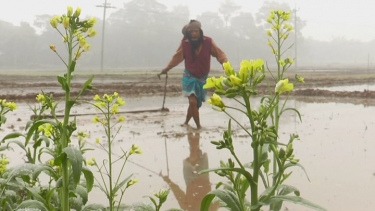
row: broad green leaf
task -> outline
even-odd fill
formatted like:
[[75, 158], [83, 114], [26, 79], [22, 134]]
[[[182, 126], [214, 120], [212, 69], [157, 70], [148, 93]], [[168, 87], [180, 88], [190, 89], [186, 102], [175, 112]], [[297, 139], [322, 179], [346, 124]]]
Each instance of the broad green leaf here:
[[226, 207], [230, 208], [231, 211], [241, 211], [241, 206], [238, 198], [235, 194], [231, 192], [226, 190], [222, 190], [218, 189], [219, 190], [214, 190], [209, 192], [203, 199], [201, 203], [201, 211], [208, 211], [211, 203], [214, 198], [214, 197], [218, 197], [220, 200], [226, 204]]
[[26, 137], [25, 146], [27, 146], [31, 138], [34, 133], [38, 128], [40, 126], [44, 124], [51, 124], [52, 126], [56, 126], [56, 122], [52, 121], [53, 120], [49, 120], [41, 119], [43, 120], [39, 120], [34, 123], [30, 128], [28, 132]]
[[16, 132], [14, 133], [12, 133], [7, 135], [3, 138], [1, 142], [4, 143], [6, 140], [11, 139], [17, 138], [20, 137], [25, 137], [22, 133]]
[[81, 153], [78, 149], [71, 147], [67, 147], [63, 149], [63, 151], [67, 156], [72, 166], [73, 174], [73, 180], [76, 185], [80, 182], [80, 178], [82, 170], [83, 157]]
[[52, 177], [56, 180], [57, 180], [59, 176], [58, 175], [52, 167], [47, 165], [37, 165], [32, 174], [32, 177], [34, 180], [38, 178], [41, 172], [45, 172], [48, 175]]
[[88, 193], [86, 188], [81, 185], [77, 185], [76, 190], [75, 188], [75, 193], [79, 195], [82, 199], [82, 203], [85, 204], [87, 203], [88, 199]]
[[82, 172], [83, 173], [86, 180], [86, 184], [87, 192], [90, 192], [92, 190], [94, 183], [94, 176], [91, 170], [84, 166], [83, 165]]
[[122, 181], [120, 183], [116, 184], [116, 185], [113, 190], [113, 194], [116, 194], [118, 190], [120, 190], [126, 183], [127, 185], [127, 183], [132, 176], [134, 174], [132, 174], [130, 175]]
[[31, 177], [34, 170], [38, 168], [38, 165], [29, 163], [25, 163], [17, 166], [12, 169], [8, 176], [7, 181], [9, 181], [16, 177], [20, 177], [25, 176]]
[[21, 204], [20, 203], [16, 209], [16, 211], [22, 209], [28, 208], [32, 208], [39, 209], [41, 211], [48, 211], [48, 210], [43, 204], [43, 203], [36, 200], [25, 200], [27, 201], [23, 201]]
[[0, 115], [0, 125], [3, 124], [5, 124], [7, 119], [5, 115]]
[[23, 188], [23, 186], [19, 184], [13, 182], [9, 182], [9, 180], [7, 179], [0, 178], [0, 184], [5, 186], [17, 188]]
[[103, 205], [97, 204], [91, 204], [86, 206], [81, 210], [84, 211], [100, 211], [98, 210], [102, 211], [105, 211], [106, 209]]
[[302, 205], [306, 207], [312, 208], [312, 209], [320, 211], [327, 211], [326, 209], [303, 198], [298, 196], [289, 196], [280, 195], [276, 196], [273, 196], [263, 204], [267, 205], [279, 202], [280, 200], [283, 201], [287, 201]]

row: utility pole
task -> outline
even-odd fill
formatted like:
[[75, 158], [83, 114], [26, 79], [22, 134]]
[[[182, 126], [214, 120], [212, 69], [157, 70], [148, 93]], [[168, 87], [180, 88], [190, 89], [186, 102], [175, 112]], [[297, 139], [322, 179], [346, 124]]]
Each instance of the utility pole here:
[[294, 13], [294, 17], [295, 21], [294, 19], [295, 31], [294, 29], [295, 33], [295, 66], [296, 70], [298, 68], [297, 61], [298, 61], [297, 58], [297, 45], [298, 41], [297, 36], [297, 12], [296, 3], [295, 6]]
[[103, 67], [104, 51], [104, 43], [105, 27], [106, 10], [108, 8], [117, 8], [115, 7], [110, 5], [110, 3], [107, 3], [107, 0], [104, 1], [106, 2], [101, 5], [96, 5], [96, 7], [103, 7], [103, 20], [102, 35], [101, 52], [101, 72], [103, 72]]

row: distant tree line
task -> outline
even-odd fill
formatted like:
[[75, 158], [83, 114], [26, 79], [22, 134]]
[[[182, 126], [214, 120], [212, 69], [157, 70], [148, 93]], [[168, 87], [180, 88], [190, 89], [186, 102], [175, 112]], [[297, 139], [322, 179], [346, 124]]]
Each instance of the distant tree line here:
[[[287, 54], [291, 57], [297, 57], [298, 67], [302, 68], [347, 67], [366, 67], [371, 64], [371, 51], [375, 46], [375, 39], [370, 42], [362, 42], [340, 38], [330, 42], [325, 42], [303, 37], [301, 31], [306, 24], [306, 22], [295, 16], [289, 5], [284, 3], [266, 2], [256, 14], [240, 11], [241, 7], [230, 0], [224, 0], [217, 12], [204, 12], [196, 18], [202, 23], [202, 28], [205, 34], [213, 38], [218, 45], [226, 52], [231, 63], [235, 66], [243, 59], [251, 59], [262, 58], [270, 62], [274, 61], [273, 56], [267, 44], [266, 30], [270, 27], [266, 21], [270, 9], [280, 9], [292, 11], [291, 22], [295, 27], [296, 36], [290, 35], [289, 44], [296, 43]], [[170, 10], [164, 5], [154, 0], [134, 0], [124, 4], [122, 8], [113, 13], [106, 19], [105, 32], [104, 65], [105, 69], [116, 70], [149, 69], [155, 70], [160, 69], [166, 65], [177, 48], [179, 43], [182, 38], [181, 29], [189, 20], [189, 9], [185, 6], [177, 6]], [[63, 69], [61, 61], [49, 48], [49, 44], [55, 44], [59, 52], [64, 56], [65, 48], [62, 41], [56, 31], [49, 25], [50, 15], [38, 15], [32, 27], [29, 23], [22, 23], [18, 26], [0, 20], [0, 72], [19, 69], [25, 70], [29, 69], [38, 70], [56, 70]], [[81, 69], [100, 69], [102, 26], [102, 20], [98, 19], [96, 27], [98, 33], [96, 37], [90, 40], [92, 47], [80, 60], [79, 65]], [[212, 63], [212, 68], [219, 68], [219, 64], [213, 58]]]

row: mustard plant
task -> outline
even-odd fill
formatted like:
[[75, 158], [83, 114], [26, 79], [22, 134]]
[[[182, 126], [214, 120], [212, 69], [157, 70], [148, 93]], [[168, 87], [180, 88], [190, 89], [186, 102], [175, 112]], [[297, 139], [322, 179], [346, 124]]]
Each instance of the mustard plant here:
[[[61, 35], [62, 41], [66, 48], [68, 57], [67, 59], [63, 59], [55, 45], [51, 44], [49, 46], [52, 51], [61, 59], [66, 68], [66, 73], [56, 78], [65, 94], [64, 103], [64, 116], [62, 120], [57, 117], [55, 111], [56, 106], [53, 101], [51, 96], [43, 94], [37, 96], [37, 100], [41, 102], [43, 106], [51, 110], [52, 119], [38, 118], [34, 121], [30, 122], [27, 127], [27, 133], [25, 136], [25, 142], [23, 146], [19, 144], [21, 148], [29, 145], [30, 141], [34, 141], [34, 149], [39, 146], [38, 140], [52, 140], [54, 144], [53, 149], [49, 149], [47, 145], [40, 154], [47, 153], [53, 157], [49, 165], [35, 165], [35, 154], [31, 156], [32, 153], [28, 152], [29, 158], [32, 162], [23, 165], [12, 170], [9, 174], [7, 180], [9, 182], [21, 177], [27, 180], [28, 184], [32, 184], [42, 171], [46, 173], [56, 181], [55, 188], [47, 189], [43, 193], [27, 188], [29, 197], [27, 197], [16, 209], [31, 208], [37, 208], [41, 210], [56, 210], [50, 201], [54, 197], [59, 199], [54, 201], [59, 205], [61, 211], [69, 211], [71, 208], [80, 210], [82, 206], [78, 205], [86, 202], [86, 194], [79, 194], [83, 188], [87, 192], [91, 191], [93, 184], [93, 174], [83, 165], [84, 161], [81, 148], [74, 147], [71, 143], [73, 138], [72, 135], [77, 130], [76, 119], [70, 120], [70, 111], [84, 92], [89, 89], [93, 88], [91, 84], [93, 77], [89, 78], [83, 85], [78, 95], [73, 97], [71, 94], [71, 85], [76, 64], [82, 53], [86, 52], [90, 49], [90, 45], [87, 41], [87, 38], [95, 36], [96, 32], [93, 28], [96, 21], [94, 17], [87, 20], [80, 19], [81, 9], [77, 7], [74, 12], [72, 7], [68, 6], [66, 14], [54, 16], [50, 21], [51, 26]], [[16, 138], [24, 135], [17, 133], [6, 136], [3, 140]], [[81, 183], [81, 174], [83, 173], [85, 177], [84, 183]], [[79, 200], [81, 203], [74, 203]]]
[[[293, 62], [291, 58], [282, 59], [282, 45], [291, 30], [291, 25], [285, 23], [289, 18], [290, 12], [280, 11], [271, 11], [271, 16], [266, 20], [272, 24], [272, 30], [276, 32], [277, 37], [273, 39], [276, 43], [276, 47], [273, 47], [272, 41], [268, 41], [277, 60], [278, 68], [278, 76], [272, 76], [275, 80], [271, 93], [257, 98], [258, 92], [258, 85], [262, 83], [266, 76], [264, 61], [260, 59], [252, 60], [243, 60], [240, 65], [240, 71], [235, 71], [229, 62], [223, 64], [225, 75], [219, 78], [213, 77], [207, 79], [204, 89], [214, 89], [214, 93], [207, 102], [212, 105], [215, 110], [225, 113], [229, 118], [228, 128], [223, 134], [223, 140], [211, 142], [219, 149], [227, 149], [233, 157], [226, 161], [220, 161], [220, 168], [206, 170], [199, 173], [215, 172], [228, 180], [218, 184], [216, 189], [207, 194], [202, 201], [201, 210], [206, 211], [215, 197], [219, 198], [228, 209], [243, 211], [247, 210], [258, 211], [265, 206], [269, 206], [272, 211], [281, 206], [282, 200], [300, 204], [318, 210], [325, 210], [325, 209], [301, 197], [300, 191], [295, 187], [284, 183], [292, 173], [289, 169], [295, 166], [299, 166], [304, 170], [303, 166], [299, 164], [299, 159], [294, 156], [293, 142], [299, 138], [298, 134], [291, 134], [287, 141], [280, 140], [279, 131], [279, 119], [285, 111], [295, 111], [301, 120], [300, 112], [294, 108], [287, 108], [286, 104], [289, 94], [294, 90], [294, 84], [290, 82], [288, 78], [284, 78], [283, 74]], [[239, 125], [248, 136], [251, 142], [252, 160], [246, 163], [242, 162], [236, 154], [232, 134], [232, 121]], [[241, 122], [233, 117], [232, 112], [238, 112], [246, 117], [246, 122]], [[238, 103], [233, 106], [228, 106], [224, 101], [221, 96]], [[259, 107], [255, 108], [254, 103], [256, 99], [260, 99]], [[295, 76], [296, 82], [302, 82], [303, 78]], [[267, 31], [268, 35], [272, 37], [272, 31]], [[269, 172], [272, 165], [273, 172]], [[286, 99], [281, 97], [287, 95]]]
[[[143, 153], [137, 145], [132, 145], [129, 151], [124, 151], [121, 147], [122, 155], [114, 157], [113, 147], [117, 136], [122, 127], [120, 124], [125, 121], [124, 116], [118, 115], [119, 109], [121, 106], [125, 105], [125, 102], [116, 91], [112, 95], [104, 94], [101, 98], [98, 94], [93, 98], [94, 102], [92, 105], [96, 107], [100, 111], [101, 115], [94, 115], [93, 122], [101, 125], [104, 129], [106, 136], [106, 140], [100, 140], [99, 136], [95, 139], [95, 143], [106, 152], [107, 157], [102, 161], [98, 163], [95, 157], [87, 160], [87, 164], [96, 168], [99, 173], [99, 177], [95, 177], [98, 186], [102, 192], [104, 192], [108, 200], [108, 206], [105, 210], [116, 211], [127, 209], [127, 205], [123, 204], [123, 200], [125, 192], [128, 188], [139, 181], [136, 179], [131, 179], [132, 175], [129, 176], [124, 179], [120, 180], [123, 175], [125, 166], [130, 156]], [[120, 161], [120, 171], [116, 176], [114, 173], [114, 166]]]

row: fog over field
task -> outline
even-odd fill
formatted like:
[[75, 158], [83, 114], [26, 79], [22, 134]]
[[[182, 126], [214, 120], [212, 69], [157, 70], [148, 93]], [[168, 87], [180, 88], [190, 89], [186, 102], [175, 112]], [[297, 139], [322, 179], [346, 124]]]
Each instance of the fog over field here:
[[[216, 0], [200, 1], [193, 0], [188, 2], [180, 0], [171, 2], [162, 0], [108, 0], [103, 32], [103, 21], [104, 1], [70, 0], [53, 3], [46, 1], [31, 2], [24, 0], [15, 0], [11, 2], [5, 2], [0, 11], [0, 73], [17, 70], [60, 70], [64, 68], [60, 60], [49, 48], [49, 44], [55, 44], [59, 53], [64, 57], [65, 49], [60, 36], [57, 31], [50, 26], [49, 20], [54, 15], [60, 15], [66, 12], [66, 6], [81, 7], [83, 17], [97, 16], [96, 28], [98, 35], [90, 40], [91, 48], [80, 60], [78, 65], [79, 69], [92, 70], [101, 70], [102, 54], [104, 70], [160, 70], [166, 65], [177, 48], [182, 37], [181, 28], [191, 19], [197, 19], [202, 22], [202, 28], [205, 35], [212, 37], [219, 47], [223, 49], [234, 66], [238, 65], [242, 59], [252, 59], [261, 58], [272, 63], [274, 59], [267, 42], [266, 30], [270, 28], [270, 24], [265, 21], [271, 9], [291, 10], [291, 23], [295, 29], [290, 35], [286, 46], [294, 44], [284, 55], [295, 59], [294, 67], [298, 69], [366, 69], [370, 70], [375, 69], [375, 56], [372, 50], [375, 46], [375, 34], [373, 25], [370, 21], [371, 8], [368, 2], [347, 0], [343, 1], [299, 1], [295, 0], [269, 1]], [[219, 63], [212, 58], [212, 69], [220, 69]]]

